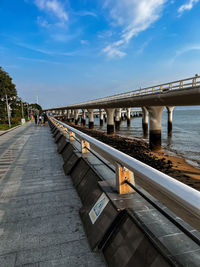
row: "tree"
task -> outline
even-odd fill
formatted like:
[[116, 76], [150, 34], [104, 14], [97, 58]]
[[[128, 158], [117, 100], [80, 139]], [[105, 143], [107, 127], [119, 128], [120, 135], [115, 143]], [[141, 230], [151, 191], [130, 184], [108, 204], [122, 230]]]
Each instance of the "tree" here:
[[2, 67], [0, 67], [0, 98], [5, 97], [5, 95], [6, 95], [10, 96], [8, 97], [17, 96], [17, 92], [15, 84], [12, 81], [12, 79], [7, 72], [2, 69]]
[[42, 112], [42, 108], [39, 104], [35, 103], [36, 104], [30, 104], [28, 105], [34, 109], [39, 111], [39, 114], [43, 113]]
[[[6, 94], [9, 98], [17, 97], [17, 92], [15, 84], [12, 81], [12, 79], [6, 71], [5, 72], [1, 66], [0, 69], [0, 99], [4, 99]], [[3, 117], [4, 119], [7, 113], [6, 110], [6, 105], [5, 101], [0, 101], [0, 116], [1, 118]]]

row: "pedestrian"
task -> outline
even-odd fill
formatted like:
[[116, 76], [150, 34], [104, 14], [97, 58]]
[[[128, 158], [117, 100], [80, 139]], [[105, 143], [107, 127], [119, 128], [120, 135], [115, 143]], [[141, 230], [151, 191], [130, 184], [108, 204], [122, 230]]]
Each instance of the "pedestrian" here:
[[35, 113], [34, 116], [35, 123], [37, 126], [37, 115]]

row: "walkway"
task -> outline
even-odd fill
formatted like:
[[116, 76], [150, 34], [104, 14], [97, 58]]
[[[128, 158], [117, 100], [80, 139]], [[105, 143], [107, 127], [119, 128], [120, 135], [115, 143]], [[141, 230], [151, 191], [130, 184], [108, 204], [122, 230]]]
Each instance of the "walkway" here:
[[37, 127], [30, 124], [27, 126], [23, 126], [15, 130], [0, 137], [0, 266], [4, 267], [21, 266], [35, 266], [39, 267], [64, 266], [88, 266], [92, 267], [105, 266], [104, 262], [100, 255], [91, 252], [79, 217], [79, 209], [81, 205], [80, 201], [72, 185], [70, 178], [65, 176], [62, 169], [62, 158], [57, 153], [55, 144], [48, 127]]

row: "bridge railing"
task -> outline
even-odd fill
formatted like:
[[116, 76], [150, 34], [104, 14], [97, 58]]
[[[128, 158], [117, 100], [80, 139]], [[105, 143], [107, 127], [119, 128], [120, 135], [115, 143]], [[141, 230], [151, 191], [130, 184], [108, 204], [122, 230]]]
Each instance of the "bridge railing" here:
[[[114, 166], [116, 170], [116, 182], [117, 190], [127, 182], [133, 182], [133, 177], [135, 176], [139, 179], [152, 186], [156, 189], [168, 196], [171, 199], [179, 203], [183, 207], [191, 212], [198, 217], [200, 217], [200, 192], [188, 186], [165, 174], [141, 162], [118, 150], [93, 138], [70, 126], [64, 123], [59, 121], [52, 117], [49, 117], [52, 122], [58, 127], [63, 130], [64, 130], [69, 140], [73, 140], [78, 139], [81, 144], [81, 150], [83, 154], [90, 149], [100, 155]], [[130, 175], [129, 171], [134, 175]]]
[[143, 95], [159, 94], [179, 89], [192, 88], [198, 86], [200, 86], [200, 76], [196, 74], [196, 76], [189, 78], [175, 81], [152, 86], [138, 89], [138, 90], [131, 91], [113, 95], [88, 101], [82, 102], [77, 104], [73, 104], [68, 107], [73, 108], [73, 106], [89, 104], [115, 100], [132, 97], [135, 97]]

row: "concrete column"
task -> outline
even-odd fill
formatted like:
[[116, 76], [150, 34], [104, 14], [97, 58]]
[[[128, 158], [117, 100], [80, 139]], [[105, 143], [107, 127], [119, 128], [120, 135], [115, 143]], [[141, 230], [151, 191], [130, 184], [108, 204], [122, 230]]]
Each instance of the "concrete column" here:
[[127, 126], [130, 126], [130, 116], [131, 108], [127, 108]]
[[149, 141], [150, 149], [154, 150], [154, 151], [162, 149], [161, 148], [161, 122], [162, 112], [164, 108], [165, 107], [159, 106], [153, 106], [151, 107], [146, 107], [149, 113], [150, 117], [150, 124], [149, 137]]
[[75, 108], [74, 113], [75, 125], [79, 125], [78, 124], [79, 117], [78, 119], [79, 110], [77, 109], [76, 109]]
[[100, 126], [103, 126], [103, 109], [100, 109], [99, 111], [100, 113], [100, 117], [99, 115], [100, 119]]
[[149, 115], [148, 111], [146, 107], [142, 107], [142, 120], [143, 134], [145, 137], [148, 136], [148, 123]]
[[84, 108], [82, 111], [81, 123], [84, 127], [85, 126], [86, 120], [86, 111]]
[[70, 110], [67, 110], [67, 122], [70, 122], [71, 112]]
[[118, 130], [120, 129], [121, 113], [121, 108], [119, 108], [115, 110], [115, 115], [116, 113], [115, 120], [115, 129]]
[[74, 110], [71, 109], [71, 122], [74, 122]]
[[94, 109], [88, 109], [89, 115], [89, 129], [93, 129], [94, 127], [94, 113], [93, 115]]
[[114, 115], [115, 109], [113, 108], [108, 108], [107, 110], [106, 108], [107, 118], [107, 134], [113, 134], [114, 132]]
[[168, 116], [168, 136], [171, 136], [172, 134], [172, 125], [173, 113], [174, 107], [172, 106], [167, 106], [169, 107], [165, 107], [167, 108]]

